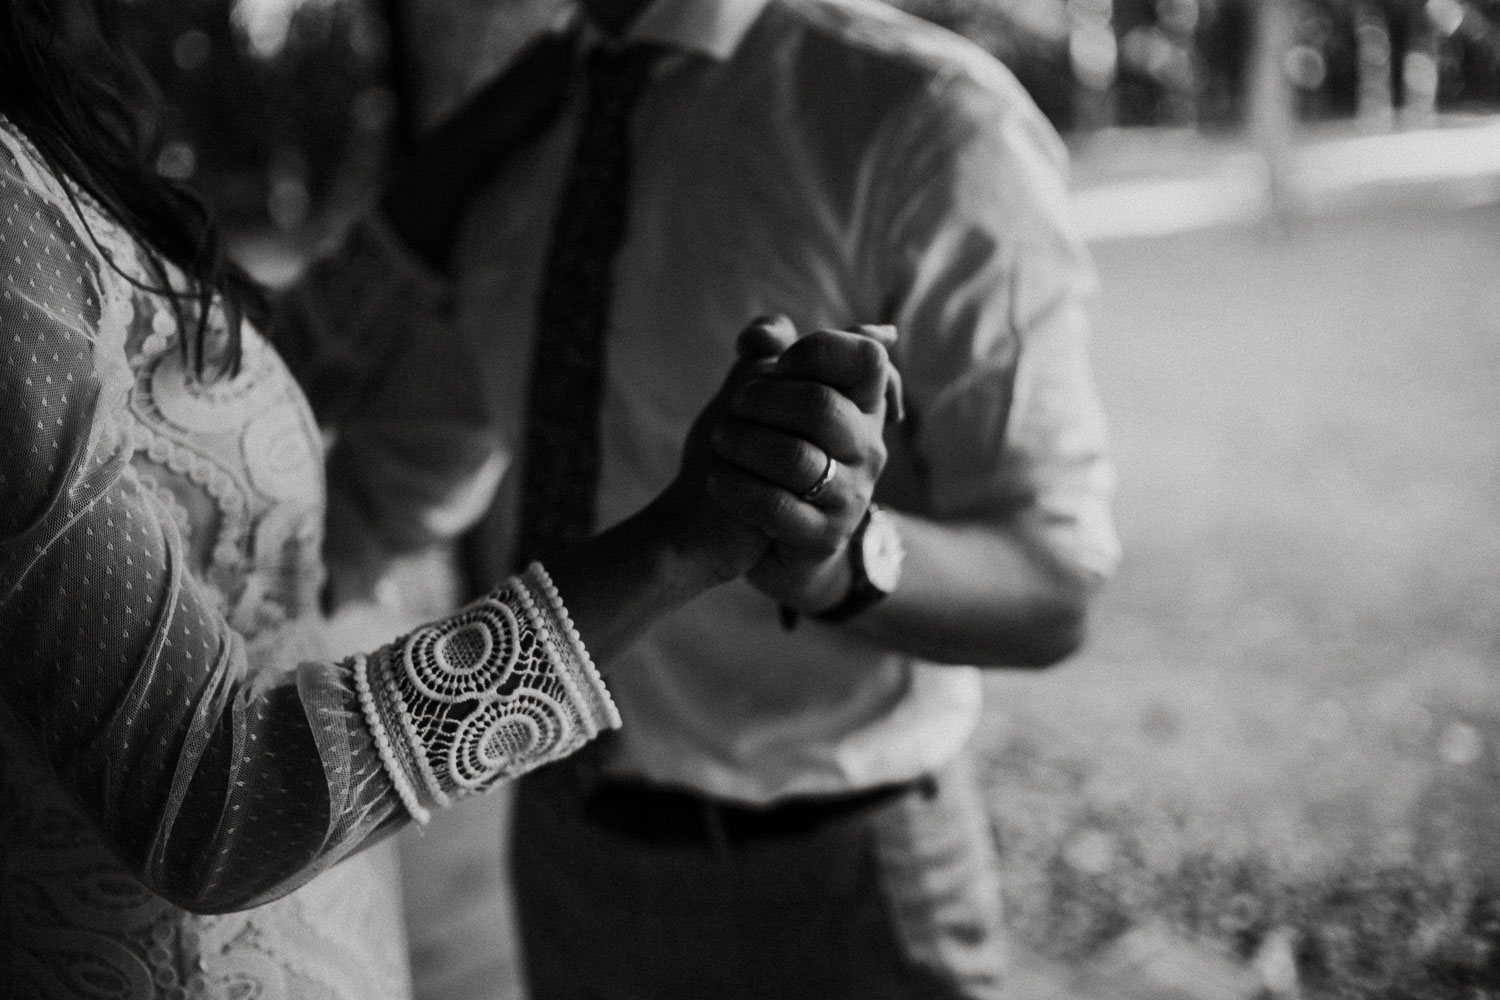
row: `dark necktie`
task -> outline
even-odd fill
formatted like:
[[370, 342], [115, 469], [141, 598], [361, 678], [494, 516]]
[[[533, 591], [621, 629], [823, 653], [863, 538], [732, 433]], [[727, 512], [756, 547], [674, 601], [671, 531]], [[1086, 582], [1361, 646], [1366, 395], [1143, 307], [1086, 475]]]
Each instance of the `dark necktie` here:
[[630, 167], [629, 122], [654, 65], [665, 51], [658, 47], [633, 46], [617, 51], [595, 49], [587, 58], [587, 94], [574, 157], [559, 203], [540, 291], [530, 383], [518, 535], [515, 550], [517, 565], [549, 557], [588, 536], [592, 528], [600, 464], [600, 422], [607, 330], [614, 276], [614, 261], [626, 227]]

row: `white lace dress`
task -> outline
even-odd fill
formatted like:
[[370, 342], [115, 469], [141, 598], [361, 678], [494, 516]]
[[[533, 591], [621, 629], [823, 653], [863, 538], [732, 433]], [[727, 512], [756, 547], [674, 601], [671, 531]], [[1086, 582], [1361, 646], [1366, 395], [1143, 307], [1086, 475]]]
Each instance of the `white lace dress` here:
[[[64, 187], [13, 125], [0, 116], [0, 998], [199, 998], [375, 1000], [409, 993], [395, 869], [384, 835], [400, 823], [572, 750], [619, 718], [544, 572], [537, 566], [461, 612], [368, 655], [333, 663], [320, 653], [324, 489], [322, 446], [313, 414], [280, 355], [247, 329], [240, 374], [205, 387], [183, 365], [178, 317], [165, 299], [138, 286], [157, 284], [138, 247], [87, 198]], [[419, 400], [402, 413], [357, 402], [382, 399], [381, 368], [411, 354], [413, 323], [433, 294], [370, 228], [290, 302], [277, 339], [324, 416], [350, 425], [332, 460], [347, 472], [342, 503], [367, 529], [400, 540], [453, 529], [451, 504], [482, 445], [474, 427], [423, 427]], [[386, 339], [345, 336], [363, 320]]]

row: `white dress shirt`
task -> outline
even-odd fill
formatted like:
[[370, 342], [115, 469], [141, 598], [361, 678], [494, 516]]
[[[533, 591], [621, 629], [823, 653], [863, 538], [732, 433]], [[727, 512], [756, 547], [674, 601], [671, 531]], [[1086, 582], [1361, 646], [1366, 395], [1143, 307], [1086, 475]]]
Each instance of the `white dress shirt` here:
[[[803, 331], [868, 322], [894, 322], [911, 417], [890, 438], [892, 457], [877, 494], [892, 507], [941, 520], [985, 516], [1015, 522], [1052, 554], [1092, 574], [1107, 575], [1116, 561], [1104, 427], [1086, 356], [1086, 300], [1093, 272], [1067, 221], [1064, 154], [1059, 139], [1006, 70], [959, 37], [868, 0], [657, 0], [628, 34], [678, 49], [653, 78], [634, 118], [629, 227], [618, 256], [602, 414], [601, 528], [638, 510], [672, 480], [686, 431], [732, 363], [736, 333], [755, 315], [786, 312]], [[805, 621], [790, 634], [780, 627], [773, 602], [741, 581], [712, 591], [663, 621], [612, 668], [609, 683], [624, 721], [610, 768], [744, 802], [847, 791], [915, 777], [951, 758], [971, 736], [979, 714], [980, 680], [973, 668], [923, 664], [873, 645], [848, 629]], [[537, 295], [553, 217], [576, 134], [581, 86], [561, 120], [489, 185], [467, 219], [458, 251], [457, 293], [461, 332], [484, 360], [507, 469], [491, 522], [490, 573], [498, 579], [513, 536]]]

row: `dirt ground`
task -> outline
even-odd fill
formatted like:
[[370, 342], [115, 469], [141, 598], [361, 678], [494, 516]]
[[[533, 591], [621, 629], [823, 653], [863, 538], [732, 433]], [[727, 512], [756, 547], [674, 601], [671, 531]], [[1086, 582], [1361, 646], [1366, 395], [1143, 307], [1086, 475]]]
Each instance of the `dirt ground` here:
[[1273, 940], [1297, 960], [1305, 993], [1343, 997], [1480, 997], [1500, 992], [1500, 427], [1500, 209], [1424, 202], [1293, 221], [1278, 229], [1254, 226], [1098, 246], [1102, 282], [1094, 359], [1113, 423], [1120, 478], [1118, 512], [1128, 560], [1100, 603], [1089, 650], [1075, 661], [1038, 677], [994, 676], [989, 687], [988, 779], [1007, 864], [1011, 918], [1024, 939], [1055, 957], [1083, 959], [1129, 929], [1163, 922], [1175, 933], [1251, 958]]

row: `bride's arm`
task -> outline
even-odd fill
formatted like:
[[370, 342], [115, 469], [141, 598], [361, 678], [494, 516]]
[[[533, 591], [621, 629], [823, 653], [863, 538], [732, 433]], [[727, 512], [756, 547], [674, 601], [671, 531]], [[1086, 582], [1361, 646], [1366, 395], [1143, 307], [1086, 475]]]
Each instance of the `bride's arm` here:
[[[4, 216], [6, 244], [26, 249], [22, 265], [0, 265], [0, 515], [0, 717], [43, 757], [123, 861], [153, 890], [192, 910], [219, 911], [244, 907], [287, 892], [398, 824], [570, 752], [618, 719], [584, 641], [608, 652], [622, 647], [654, 617], [758, 559], [786, 504], [773, 501], [735, 522], [708, 501], [711, 477], [735, 477], [706, 447], [710, 417], [698, 426], [675, 484], [650, 508], [558, 562], [556, 584], [537, 566], [468, 607], [365, 655], [334, 663], [307, 652], [320, 621], [290, 621], [251, 648], [218, 611], [218, 603], [192, 566], [172, 515], [132, 471], [119, 330], [101, 329], [99, 261], [70, 220], [66, 206], [49, 202], [0, 157], [5, 196], [37, 207]], [[772, 461], [761, 470], [788, 490], [806, 488], [805, 470]]]
[[290, 620], [249, 643], [225, 621], [211, 587], [198, 576], [171, 512], [133, 470], [123, 343], [122, 316], [101, 311], [103, 265], [66, 205], [29, 182], [0, 140], [0, 179], [6, 202], [28, 206], [0, 215], [5, 240], [22, 259], [0, 261], [0, 565], [0, 718], [46, 761], [91, 817], [101, 836], [148, 886], [190, 909], [234, 909], [288, 891], [400, 821], [574, 749], [617, 718], [560, 601], [540, 571], [502, 584], [479, 607], [423, 628], [363, 657], [337, 663], [316, 658], [317, 620]]

